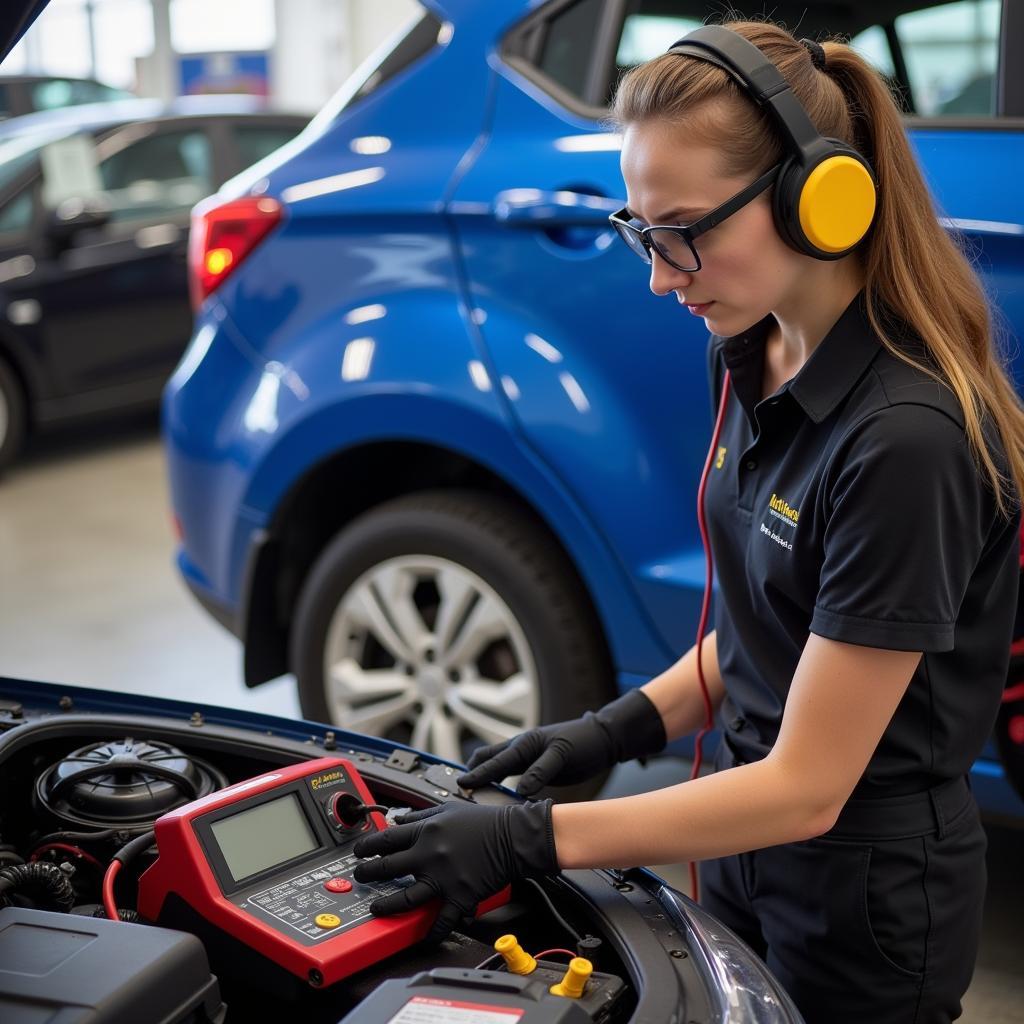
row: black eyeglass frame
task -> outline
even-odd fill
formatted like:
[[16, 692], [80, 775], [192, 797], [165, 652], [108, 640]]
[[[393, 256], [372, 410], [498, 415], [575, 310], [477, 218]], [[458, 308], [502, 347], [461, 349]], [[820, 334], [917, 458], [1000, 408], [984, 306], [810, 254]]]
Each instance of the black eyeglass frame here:
[[[702, 266], [699, 254], [693, 243], [695, 239], [737, 212], [775, 183], [782, 165], [777, 164], [743, 189], [698, 220], [688, 225], [651, 225], [641, 229], [632, 223], [626, 206], [607, 218], [628, 248], [648, 264], [652, 263], [651, 249], [655, 249], [668, 264], [681, 272], [692, 273], [699, 271]], [[696, 267], [682, 267], [665, 253], [657, 243], [652, 233], [657, 231], [668, 231], [683, 239], [693, 256]], [[627, 234], [632, 234], [640, 243], [647, 257], [631, 243]]]

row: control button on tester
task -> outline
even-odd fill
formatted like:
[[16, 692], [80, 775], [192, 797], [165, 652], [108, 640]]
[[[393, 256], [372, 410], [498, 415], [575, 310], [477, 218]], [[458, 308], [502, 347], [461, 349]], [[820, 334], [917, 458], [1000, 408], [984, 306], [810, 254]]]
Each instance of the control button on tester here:
[[323, 928], [333, 928], [341, 924], [341, 919], [336, 915], [327, 913], [323, 913], [316, 916], [314, 920], [317, 926]]
[[353, 887], [352, 883], [346, 879], [342, 878], [333, 878], [324, 883], [324, 888], [331, 892], [338, 893], [350, 892]]

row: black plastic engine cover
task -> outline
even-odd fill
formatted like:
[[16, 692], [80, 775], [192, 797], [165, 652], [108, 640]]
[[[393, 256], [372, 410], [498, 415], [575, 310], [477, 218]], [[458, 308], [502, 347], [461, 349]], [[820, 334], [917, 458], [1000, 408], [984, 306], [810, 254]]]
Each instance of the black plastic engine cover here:
[[164, 929], [37, 910], [9, 907], [0, 910], [0, 1019], [6, 1024], [35, 1024], [42, 1020], [58, 1019], [76, 1024], [123, 1024], [127, 1021], [195, 1022], [199, 1024], [221, 1024], [226, 1014], [217, 979], [211, 974], [205, 950], [194, 936]]

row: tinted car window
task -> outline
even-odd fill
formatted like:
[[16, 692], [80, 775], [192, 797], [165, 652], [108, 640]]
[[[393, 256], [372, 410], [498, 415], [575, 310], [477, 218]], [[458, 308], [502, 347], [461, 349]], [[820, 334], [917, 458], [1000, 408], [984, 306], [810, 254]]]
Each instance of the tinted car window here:
[[855, 49], [868, 61], [888, 78], [892, 79], [895, 75], [895, 67], [888, 38], [883, 27], [879, 25], [873, 25], [850, 38], [850, 46]]
[[352, 90], [348, 82], [326, 109], [329, 116], [334, 118], [353, 103], [371, 94], [434, 48], [438, 43], [443, 24], [432, 12], [425, 12], [422, 16], [387, 54], [376, 67], [372, 68], [360, 84]]
[[[798, 35], [821, 38], [833, 35], [844, 37], [885, 76], [905, 109], [921, 116], [964, 115], [995, 115], [995, 80], [1002, 0], [957, 0], [951, 3], [925, 6], [873, 25], [869, 9], [847, 8], [833, 10], [826, 4], [803, 6], [795, 18], [799, 25]], [[587, 104], [592, 63], [601, 59], [598, 35], [602, 4], [596, 0], [578, 0], [537, 25], [514, 51], [545, 77]], [[722, 4], [703, 2], [670, 3], [665, 0], [629, 0], [617, 43], [605, 102], [610, 100], [619, 77], [626, 69], [663, 53], [677, 39], [709, 20], [721, 20]], [[905, 67], [906, 80], [900, 79], [896, 69]]]
[[245, 125], [235, 124], [233, 130], [239, 161], [239, 167], [248, 167], [262, 159], [292, 139], [300, 129], [296, 127], [257, 125]]
[[604, 0], [581, 0], [550, 20], [538, 63], [539, 69], [553, 81], [577, 97], [585, 98], [587, 94], [587, 85], [591, 71]]
[[20, 232], [28, 229], [31, 223], [33, 211], [33, 194], [31, 188], [26, 188], [7, 201], [0, 209], [0, 233]]
[[624, 22], [616, 57], [616, 63], [619, 69], [626, 69], [664, 52], [677, 40], [703, 23], [703, 19], [693, 12], [694, 16], [685, 15], [671, 16], [644, 13], [642, 9], [628, 15]]
[[905, 61], [916, 113], [922, 116], [955, 115], [974, 115], [991, 116], [995, 114], [995, 81], [1001, 11], [1000, 0], [959, 0], [955, 2], [926, 8], [898, 16], [895, 20], [895, 30]]
[[119, 220], [142, 218], [180, 211], [189, 208], [213, 191], [211, 146], [207, 134], [199, 129], [149, 135], [106, 158], [99, 165], [101, 180], [113, 207], [112, 217]]

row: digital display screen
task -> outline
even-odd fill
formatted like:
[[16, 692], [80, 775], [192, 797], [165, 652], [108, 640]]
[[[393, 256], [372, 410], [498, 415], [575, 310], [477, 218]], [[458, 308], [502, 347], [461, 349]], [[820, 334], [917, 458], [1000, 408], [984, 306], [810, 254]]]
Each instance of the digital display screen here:
[[288, 794], [212, 823], [210, 828], [235, 882], [319, 848], [320, 844], [309, 824], [295, 793]]

